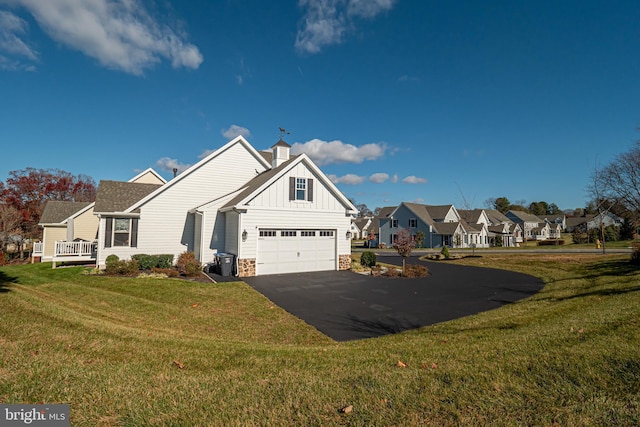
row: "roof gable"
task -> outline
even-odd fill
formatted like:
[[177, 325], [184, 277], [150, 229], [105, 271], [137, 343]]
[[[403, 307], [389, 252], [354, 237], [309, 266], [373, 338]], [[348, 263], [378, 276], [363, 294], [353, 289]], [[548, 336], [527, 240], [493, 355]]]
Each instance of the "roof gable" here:
[[93, 204], [92, 202], [79, 202], [63, 201], [49, 200], [45, 205], [43, 212], [40, 219], [39, 224], [63, 224], [67, 219], [84, 210]]
[[267, 170], [250, 180], [242, 191], [225, 205], [221, 210], [228, 210], [237, 207], [246, 206], [254, 198], [259, 194], [281, 178], [292, 169], [299, 164], [304, 164], [318, 179], [341, 203], [350, 214], [357, 214], [357, 209], [353, 205], [346, 197], [311, 160], [304, 153], [291, 158], [277, 167]]
[[149, 200], [155, 197], [183, 180], [188, 179], [189, 176], [216, 158], [223, 155], [233, 147], [239, 144], [249, 152], [259, 163], [263, 165], [265, 169], [269, 169], [271, 165], [260, 152], [259, 152], [247, 141], [242, 136], [238, 136], [220, 148], [214, 151], [200, 161], [193, 165], [173, 179], [135, 203], [126, 209], [126, 212], [130, 212], [137, 209]]
[[128, 182], [146, 183], [153, 184], [157, 184], [161, 185], [166, 183], [167, 181], [152, 168], [148, 168], [132, 178]]

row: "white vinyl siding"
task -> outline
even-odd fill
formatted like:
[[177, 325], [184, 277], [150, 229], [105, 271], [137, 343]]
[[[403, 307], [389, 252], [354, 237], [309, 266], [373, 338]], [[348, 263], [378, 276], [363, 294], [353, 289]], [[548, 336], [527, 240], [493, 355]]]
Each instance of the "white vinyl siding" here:
[[[137, 253], [154, 254], [162, 253], [178, 255], [184, 251], [195, 251], [195, 221], [194, 214], [187, 211], [236, 191], [256, 175], [256, 170], [265, 171], [265, 165], [251, 154], [243, 144], [238, 142], [190, 173], [185, 179], [178, 181], [140, 207], [140, 220], [138, 226], [138, 244], [134, 251], [127, 248], [107, 248], [100, 250], [98, 263], [103, 266], [108, 254], [116, 253], [121, 259]], [[204, 248], [210, 246], [206, 243], [212, 236], [207, 234], [211, 229], [203, 230]], [[206, 218], [207, 227], [213, 227], [215, 220]], [[202, 254], [204, 262], [214, 250], [210, 250]]]

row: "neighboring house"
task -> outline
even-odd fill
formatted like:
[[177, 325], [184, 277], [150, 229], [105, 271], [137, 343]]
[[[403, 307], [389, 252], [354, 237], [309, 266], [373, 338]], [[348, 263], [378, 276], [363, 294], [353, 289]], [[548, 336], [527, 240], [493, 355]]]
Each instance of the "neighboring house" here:
[[624, 224], [624, 219], [610, 212], [605, 212], [602, 214], [598, 214], [592, 217], [587, 223], [587, 229], [599, 228], [603, 225], [604, 227], [613, 226], [620, 227]]
[[523, 211], [509, 210], [505, 215], [508, 219], [517, 224], [521, 227], [522, 233], [523, 236], [515, 239], [517, 243], [522, 242], [523, 239], [530, 240], [540, 240], [548, 238], [548, 224], [536, 216]]
[[[56, 261], [88, 261], [95, 260], [96, 254], [95, 242], [98, 236], [98, 219], [94, 214], [95, 202], [83, 202], [55, 201], [51, 200], [46, 203], [39, 224], [43, 229], [42, 242], [34, 244], [33, 256], [38, 258], [42, 261], [53, 261], [55, 266]], [[163, 184], [167, 181], [150, 167], [132, 178], [129, 182], [137, 182]]]
[[398, 206], [388, 206], [379, 209], [377, 215], [373, 217], [367, 235], [368, 236], [372, 230], [375, 237], [375, 242], [372, 243], [372, 246], [376, 246], [380, 243], [380, 234], [381, 226], [385, 224], [389, 221], [388, 217]]
[[58, 242], [66, 242], [83, 241], [92, 242], [97, 238], [98, 220], [93, 214], [94, 203], [90, 202], [75, 202], [50, 200], [45, 205], [39, 224], [43, 228], [42, 245], [38, 247], [39, 251], [34, 248], [34, 256], [40, 257], [42, 261], [54, 261], [54, 258], [60, 253], [56, 253], [56, 246]]
[[565, 214], [554, 217], [546, 217], [545, 216], [544, 221], [549, 223], [550, 224], [560, 224], [562, 232], [563, 231], [565, 231], [567, 227], [567, 218]]
[[491, 224], [488, 216], [484, 209], [475, 209], [471, 210], [457, 210], [462, 220], [469, 226], [465, 228], [469, 230], [468, 242], [469, 246], [486, 248], [490, 246], [490, 235], [488, 228]]
[[515, 247], [518, 241], [522, 241], [522, 230], [519, 224], [515, 223], [498, 210], [492, 209], [485, 209], [484, 211], [490, 223], [488, 227], [491, 246], [500, 246], [497, 244], [501, 239], [501, 246], [506, 247]]
[[618, 227], [623, 225], [624, 219], [610, 212], [606, 212], [601, 216], [599, 213], [598, 215], [588, 214], [584, 216], [567, 218], [566, 223], [566, 232], [572, 232], [577, 229], [584, 233], [588, 230], [601, 227], [601, 224], [607, 227], [612, 225]]
[[113, 253], [121, 259], [128, 259], [135, 254], [172, 254], [176, 257], [186, 251], [193, 251], [197, 259], [204, 263], [213, 262], [217, 253], [234, 254], [237, 274], [242, 277], [267, 274], [347, 269], [351, 266], [349, 232], [352, 218], [358, 211], [306, 154], [291, 157], [289, 145], [280, 139], [268, 152], [258, 152], [242, 137], [237, 137], [163, 185], [102, 181], [99, 186], [94, 210], [99, 219], [97, 263], [103, 269], [107, 257]]
[[423, 246], [429, 248], [440, 248], [444, 246], [464, 248], [471, 247], [484, 247], [488, 246], [488, 231], [484, 223], [470, 224], [463, 220], [454, 205], [428, 205], [403, 202], [384, 218], [380, 218], [379, 239], [380, 243], [389, 246], [394, 244], [398, 232], [402, 229], [409, 229], [414, 236], [420, 230], [426, 235]]
[[549, 226], [549, 238], [552, 239], [559, 239], [562, 237], [561, 235], [563, 228], [562, 223], [550, 223]]
[[372, 217], [363, 217], [352, 220], [352, 238], [357, 239], [366, 239], [368, 234], [368, 230], [372, 223]]

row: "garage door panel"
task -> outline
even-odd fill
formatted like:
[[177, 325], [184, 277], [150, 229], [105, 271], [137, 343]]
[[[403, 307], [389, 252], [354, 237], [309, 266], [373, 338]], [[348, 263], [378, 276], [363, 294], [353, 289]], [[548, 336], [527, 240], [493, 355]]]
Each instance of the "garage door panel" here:
[[268, 233], [261, 233], [258, 242], [257, 275], [313, 271], [336, 270], [336, 251], [335, 232], [331, 230], [272, 230]]

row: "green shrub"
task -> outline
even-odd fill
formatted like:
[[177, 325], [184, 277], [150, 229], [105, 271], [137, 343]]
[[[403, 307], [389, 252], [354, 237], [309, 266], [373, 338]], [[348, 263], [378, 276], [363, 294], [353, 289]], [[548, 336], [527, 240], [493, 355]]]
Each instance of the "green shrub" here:
[[161, 255], [157, 255], [158, 259], [157, 265], [156, 267], [163, 269], [171, 268], [173, 265], [174, 255], [172, 254], [159, 254]]
[[179, 255], [176, 265], [180, 273], [185, 275], [191, 277], [198, 275], [202, 270], [202, 264], [195, 259], [195, 255], [193, 251], [187, 251]]
[[366, 251], [362, 253], [360, 261], [361, 265], [365, 267], [372, 267], [376, 265], [376, 254], [370, 251]]
[[443, 246], [442, 251], [441, 249], [441, 254], [446, 258], [444, 259], [449, 259], [450, 257], [450, 255], [449, 250], [447, 246]]
[[171, 254], [150, 255], [144, 254], [137, 254], [130, 257], [138, 262], [140, 270], [150, 270], [154, 268], [171, 268], [173, 263], [173, 255]]
[[111, 263], [119, 261], [119, 257], [117, 255], [113, 254], [112, 254], [108, 256], [107, 255], [106, 262], [105, 260], [107, 266], [110, 262]]
[[118, 275], [124, 275], [129, 276], [137, 274], [139, 267], [137, 260], [133, 259], [128, 261], [126, 260], [114, 260], [113, 259], [106, 263], [105, 273], [109, 274]]

